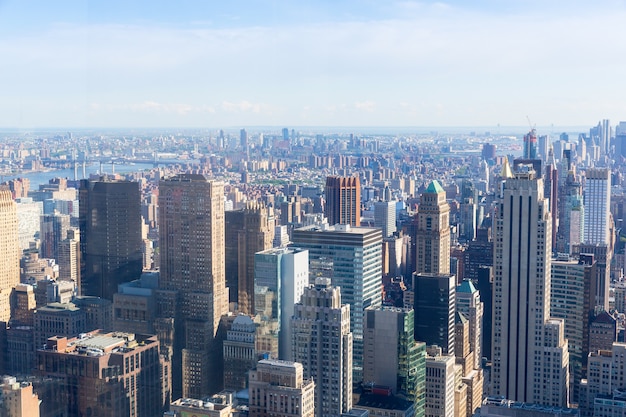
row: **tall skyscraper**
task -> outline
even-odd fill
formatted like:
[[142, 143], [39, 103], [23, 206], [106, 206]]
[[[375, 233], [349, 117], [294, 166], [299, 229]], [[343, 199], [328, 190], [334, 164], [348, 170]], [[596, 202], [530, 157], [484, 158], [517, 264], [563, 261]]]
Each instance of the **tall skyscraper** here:
[[360, 214], [361, 194], [360, 180], [358, 176], [346, 177], [331, 176], [326, 179], [325, 195], [326, 201], [326, 215], [329, 225], [342, 224], [347, 224], [353, 226], [360, 226], [361, 212]]
[[[80, 199], [79, 212], [81, 256], [84, 262], [84, 271], [81, 271], [81, 290], [83, 295], [92, 295], [112, 300], [119, 284], [138, 279], [142, 271], [141, 200], [138, 183], [127, 181], [97, 181], [81, 180], [79, 195]], [[66, 239], [66, 232], [61, 239]]]
[[268, 209], [264, 204], [256, 202], [248, 202], [243, 212], [243, 228], [239, 231], [238, 238], [238, 293], [239, 311], [248, 314], [254, 314], [255, 304], [254, 274], [255, 254], [272, 248], [272, 241], [274, 234], [274, 225], [268, 215]]
[[159, 184], [160, 284], [162, 314], [174, 314], [173, 365], [173, 387], [174, 397], [201, 398], [219, 389], [222, 378], [214, 378], [221, 366], [221, 348], [215, 338], [221, 316], [228, 312], [228, 298], [225, 285], [224, 268], [224, 188], [221, 182], [207, 180], [204, 176], [195, 174], [181, 174], [174, 177], [161, 180]]
[[450, 208], [446, 200], [446, 192], [437, 181], [432, 181], [421, 196], [417, 214], [418, 222], [416, 234], [416, 273], [450, 274], [450, 235], [449, 216]]
[[609, 234], [611, 227], [610, 199], [611, 195], [611, 178], [609, 169], [597, 168], [599, 169], [589, 168], [585, 174], [584, 197], [584, 237], [585, 243], [594, 244], [607, 244], [611, 241]]
[[426, 348], [425, 343], [414, 341], [414, 313], [413, 309], [389, 307], [382, 308], [366, 310], [364, 341], [364, 382], [389, 387], [394, 395], [399, 395], [404, 398], [415, 403], [415, 416], [424, 417], [425, 391], [425, 370]]
[[54, 259], [58, 261], [60, 242], [67, 237], [67, 232], [70, 227], [70, 216], [56, 212], [52, 214], [42, 215], [40, 225], [40, 239], [41, 243], [40, 252], [40, 258]]
[[537, 154], [537, 135], [535, 129], [531, 129], [531, 131], [525, 135], [524, 134], [523, 143], [524, 147], [523, 152], [523, 159], [536, 159], [538, 155]]
[[607, 169], [597, 169], [589, 168], [585, 174], [584, 197], [584, 241], [580, 246], [579, 253], [585, 253], [594, 254], [597, 265], [596, 292], [598, 305], [608, 312], [609, 306], [608, 301], [609, 297], [610, 267], [612, 260], [614, 240], [614, 227], [613, 220], [610, 210], [611, 188], [611, 172]]
[[297, 248], [308, 249], [310, 262], [310, 275], [313, 279], [317, 276], [330, 277], [333, 286], [341, 287], [343, 301], [350, 306], [350, 328], [353, 334], [353, 380], [359, 383], [362, 379], [363, 347], [363, 334], [365, 309], [369, 307], [379, 307], [382, 303], [382, 235], [381, 230], [376, 228], [354, 227], [343, 225], [330, 226], [326, 225], [314, 225], [293, 230], [292, 238], [293, 242], [292, 247]]
[[309, 284], [309, 258], [307, 250], [284, 248], [279, 248], [255, 253], [255, 274], [254, 278], [255, 298], [255, 305], [254, 314], [259, 316], [261, 320], [268, 322], [275, 322], [278, 330], [278, 358], [282, 360], [292, 360], [292, 337], [291, 318], [294, 314], [294, 305], [300, 301], [305, 289]]
[[492, 371], [492, 393], [516, 401], [558, 406], [568, 406], [568, 362], [567, 342], [563, 336], [563, 320], [550, 318], [550, 298], [551, 236], [552, 220], [544, 194], [543, 181], [531, 166], [519, 164], [514, 175], [506, 175], [495, 216], [493, 336]]
[[305, 289], [301, 301], [295, 305], [294, 315], [291, 321], [292, 329], [292, 356], [296, 362], [302, 363], [304, 370], [304, 377], [316, 381], [315, 406], [315, 415], [319, 417], [334, 416], [338, 417], [352, 409], [352, 334], [350, 330], [350, 306], [341, 303], [341, 293], [338, 287], [331, 287], [330, 278], [317, 278], [315, 285]]
[[422, 273], [414, 275], [413, 283], [415, 320], [415, 340], [425, 342], [427, 346], [436, 345], [442, 348], [444, 355], [454, 355], [455, 335], [454, 320], [456, 301], [456, 279], [454, 275], [446, 274], [431, 274]]
[[464, 280], [461, 284], [456, 287], [456, 311], [462, 313], [469, 323], [469, 348], [474, 354], [474, 363], [479, 367], [483, 356], [482, 351], [483, 318], [484, 312], [483, 304], [480, 293], [471, 280]]
[[11, 311], [10, 299], [13, 288], [20, 283], [20, 272], [18, 230], [16, 205], [12, 199], [11, 191], [5, 186], [0, 186], [0, 255], [0, 293], [0, 322], [9, 322]]

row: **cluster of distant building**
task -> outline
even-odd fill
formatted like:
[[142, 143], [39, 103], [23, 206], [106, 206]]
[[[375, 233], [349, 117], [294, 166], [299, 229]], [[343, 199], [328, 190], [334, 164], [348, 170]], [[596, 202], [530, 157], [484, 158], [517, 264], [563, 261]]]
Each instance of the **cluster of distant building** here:
[[[223, 172], [220, 156], [198, 157], [199, 164], [165, 168], [128, 175], [97, 175], [81, 180], [55, 179], [32, 190], [27, 179], [13, 179], [0, 190], [0, 284], [0, 374], [5, 374], [0, 389], [0, 415], [270, 416], [334, 416], [463, 417], [475, 414], [536, 417], [551, 415], [614, 416], [626, 414], [623, 360], [626, 288], [623, 282], [624, 250], [621, 228], [624, 200], [622, 184], [626, 128], [622, 123], [614, 132], [606, 120], [573, 142], [564, 134], [555, 141], [532, 130], [524, 137], [522, 158], [498, 155], [496, 147], [485, 142], [480, 155], [455, 156], [452, 150], [440, 157], [423, 147], [416, 156], [375, 155], [389, 144], [355, 138], [328, 146], [321, 137], [314, 140], [316, 153], [297, 162], [268, 162], [266, 169], [312, 169], [326, 174], [315, 182], [264, 185], [250, 181], [257, 153], [273, 146], [250, 147], [247, 131], [239, 135], [239, 175]], [[283, 131], [281, 148], [293, 146], [295, 132]]]

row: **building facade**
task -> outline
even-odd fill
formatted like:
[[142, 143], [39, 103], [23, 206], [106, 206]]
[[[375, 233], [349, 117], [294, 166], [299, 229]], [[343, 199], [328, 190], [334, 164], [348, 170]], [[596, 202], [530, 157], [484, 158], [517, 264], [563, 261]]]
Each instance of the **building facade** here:
[[326, 216], [330, 225], [341, 224], [347, 224], [353, 226], [360, 226], [361, 210], [360, 211], [361, 199], [361, 191], [360, 180], [358, 176], [350, 177], [345, 177], [331, 176], [326, 179], [325, 193], [326, 203]]
[[331, 287], [329, 278], [317, 278], [315, 286], [311, 286], [305, 290], [300, 302], [296, 304], [291, 324], [292, 328], [292, 356], [296, 362], [302, 363], [305, 377], [316, 381], [315, 406], [315, 415], [319, 417], [339, 416], [352, 408], [352, 334], [350, 330], [350, 306], [341, 303], [341, 293], [338, 287]]
[[162, 179], [159, 184], [160, 284], [158, 303], [161, 315], [174, 320], [174, 337], [167, 337], [173, 342], [173, 379], [174, 397], [200, 398], [219, 390], [222, 380], [210, 377], [221, 371], [221, 346], [215, 338], [222, 314], [228, 313], [228, 297], [225, 285], [224, 266], [224, 190], [222, 182], [210, 181], [200, 174], [182, 174], [168, 179]]

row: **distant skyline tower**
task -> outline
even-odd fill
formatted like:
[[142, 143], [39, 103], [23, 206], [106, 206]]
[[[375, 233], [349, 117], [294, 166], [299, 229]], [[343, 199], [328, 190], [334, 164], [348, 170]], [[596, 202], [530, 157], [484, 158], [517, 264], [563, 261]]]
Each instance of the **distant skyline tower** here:
[[221, 365], [221, 346], [215, 339], [221, 316], [228, 312], [228, 297], [225, 286], [224, 267], [224, 188], [223, 183], [206, 179], [202, 174], [181, 174], [159, 182], [160, 291], [162, 311], [173, 310], [175, 322], [173, 373], [173, 397], [202, 398], [219, 390], [222, 382], [217, 376]]
[[340, 288], [331, 286], [331, 279], [322, 277], [316, 279], [315, 285], [305, 289], [301, 299], [294, 307], [294, 314], [291, 320], [292, 332], [292, 356], [295, 361], [303, 364], [304, 377], [316, 381], [315, 415], [319, 417], [336, 416], [338, 417], [352, 409], [352, 336], [350, 330], [350, 305], [342, 304]]
[[352, 226], [360, 226], [361, 213], [360, 209], [361, 199], [361, 191], [360, 180], [358, 176], [348, 177], [331, 176], [326, 179], [325, 193], [326, 203], [326, 215], [329, 225], [342, 224], [348, 224]]
[[609, 169], [605, 168], [588, 168], [585, 174], [584, 193], [584, 237], [585, 243], [594, 244], [608, 244], [610, 240], [609, 236], [611, 216], [610, 209], [611, 187], [611, 177]]
[[597, 264], [596, 294], [598, 303], [606, 312], [609, 308], [609, 295], [610, 273], [613, 251], [614, 240], [613, 235], [614, 228], [613, 219], [610, 211], [611, 191], [611, 173], [609, 169], [603, 168], [590, 168], [585, 172], [584, 195], [583, 209], [584, 208], [583, 242], [580, 246], [579, 253], [593, 253]]
[[[79, 216], [81, 256], [84, 261], [84, 269], [81, 273], [81, 287], [82, 295], [92, 295], [112, 300], [119, 284], [138, 279], [141, 274], [143, 265], [141, 223], [141, 196], [138, 182], [107, 180], [93, 181], [81, 180], [79, 192]], [[60, 240], [64, 240], [67, 236], [66, 230]]]
[[567, 341], [564, 337], [564, 324], [562, 319], [550, 319], [551, 259], [552, 219], [544, 192], [543, 180], [535, 172], [532, 165], [518, 164], [515, 174], [507, 174], [494, 220], [495, 231], [494, 242], [494, 294], [492, 340], [492, 393], [515, 401], [565, 407], [569, 405], [568, 396], [569, 362]]
[[523, 151], [523, 159], [537, 159], [537, 134], [534, 128], [524, 136], [523, 141], [524, 146]]
[[[0, 293], [0, 322], [9, 323], [11, 312], [10, 300], [13, 288], [20, 283], [20, 262], [19, 264], [20, 251], [18, 238], [17, 209], [10, 190], [5, 186], [0, 186], [0, 255]], [[3, 361], [0, 358], [0, 365]]]
[[417, 214], [418, 222], [416, 234], [416, 273], [439, 274], [450, 274], [450, 230], [449, 219], [450, 207], [446, 200], [446, 193], [437, 180], [431, 182], [421, 196]]

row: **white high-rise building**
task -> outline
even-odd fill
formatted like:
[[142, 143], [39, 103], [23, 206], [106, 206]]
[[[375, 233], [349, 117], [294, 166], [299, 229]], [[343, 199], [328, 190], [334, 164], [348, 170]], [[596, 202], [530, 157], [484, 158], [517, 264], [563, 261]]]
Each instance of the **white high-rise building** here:
[[295, 305], [295, 311], [291, 322], [293, 335], [292, 356], [296, 362], [303, 363], [304, 377], [316, 381], [315, 406], [315, 415], [319, 417], [338, 417], [352, 409], [352, 334], [350, 330], [350, 306], [341, 302], [340, 287], [331, 287], [330, 278], [316, 278], [316, 285], [305, 289], [301, 302]]
[[293, 360], [291, 351], [292, 337], [291, 318], [294, 313], [294, 305], [299, 302], [309, 282], [309, 254], [307, 250], [287, 248], [275, 248], [256, 253], [254, 261], [255, 315], [259, 315], [262, 320], [276, 322], [279, 330], [278, 337], [278, 354], [280, 360]]
[[584, 196], [584, 237], [585, 243], [592, 244], [610, 244], [610, 223], [611, 219], [610, 208], [611, 182], [610, 171], [607, 169], [597, 169], [591, 168], [586, 171], [585, 177]]
[[396, 201], [379, 201], [374, 204], [374, 225], [382, 229], [383, 233], [383, 238], [391, 236], [396, 230]]
[[[544, 183], [530, 166], [519, 165], [516, 173], [507, 175], [495, 215], [492, 351], [492, 392], [511, 400], [562, 407], [568, 405], [568, 345], [563, 336], [562, 320], [550, 319], [550, 289], [552, 219], [548, 202], [544, 197]], [[547, 363], [545, 358], [548, 354], [554, 358], [554, 362]]]

